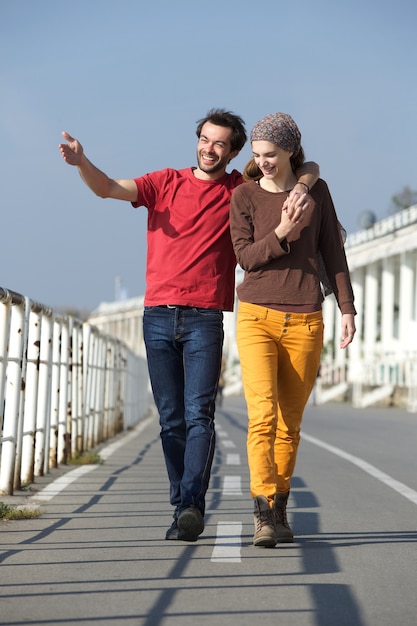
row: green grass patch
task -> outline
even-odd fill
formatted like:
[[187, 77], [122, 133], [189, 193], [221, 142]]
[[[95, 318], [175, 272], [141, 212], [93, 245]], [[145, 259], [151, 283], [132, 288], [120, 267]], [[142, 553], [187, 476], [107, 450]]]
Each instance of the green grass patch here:
[[33, 519], [41, 516], [41, 511], [38, 509], [27, 507], [16, 507], [10, 506], [0, 501], [0, 519], [9, 520]]
[[101, 457], [98, 452], [90, 451], [88, 452], [76, 453], [69, 459], [68, 463], [74, 465], [100, 464], [102, 463]]

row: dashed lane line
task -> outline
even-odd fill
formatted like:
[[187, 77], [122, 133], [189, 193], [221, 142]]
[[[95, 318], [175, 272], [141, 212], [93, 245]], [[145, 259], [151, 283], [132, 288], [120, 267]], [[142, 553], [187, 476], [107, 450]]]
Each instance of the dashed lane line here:
[[230, 440], [225, 440], [221, 442], [224, 447], [227, 448], [236, 448], [236, 446], [234, 442]]
[[241, 477], [237, 475], [229, 476], [224, 476], [222, 495], [228, 495], [226, 496], [235, 495], [242, 495]]
[[217, 525], [216, 539], [211, 558], [211, 562], [233, 563], [237, 563], [241, 562], [241, 547], [242, 543], [241, 539], [242, 531], [242, 523], [238, 522], [219, 522]]
[[[228, 521], [229, 522], [218, 522], [215, 544], [211, 556], [211, 562], [222, 563], [241, 563], [241, 550], [242, 542], [241, 538], [242, 532], [242, 522]], [[229, 496], [242, 496], [242, 491], [241, 476], [237, 475], [226, 475], [223, 480], [222, 495]], [[228, 438], [228, 433], [219, 427], [217, 432], [221, 441], [222, 446], [227, 449], [231, 449], [236, 448], [235, 443]], [[226, 457], [226, 465], [241, 466], [241, 459], [240, 454], [227, 452]]]

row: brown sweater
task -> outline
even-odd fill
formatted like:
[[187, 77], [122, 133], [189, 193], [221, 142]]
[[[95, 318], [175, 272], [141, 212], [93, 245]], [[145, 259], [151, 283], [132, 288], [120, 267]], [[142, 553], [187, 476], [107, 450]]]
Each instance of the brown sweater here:
[[231, 203], [231, 236], [238, 263], [245, 272], [244, 281], [237, 287], [239, 300], [261, 305], [284, 305], [286, 309], [293, 304], [298, 310], [300, 306], [311, 306], [322, 302], [323, 296], [321, 292], [317, 254], [321, 253], [327, 273], [341, 312], [355, 314], [354, 299], [345, 253], [341, 240], [337, 217], [331, 196], [324, 180], [320, 179], [310, 191], [316, 205], [307, 211], [301, 224], [280, 244], [274, 231], [280, 221], [281, 212], [287, 193], [274, 193], [264, 190], [255, 182], [244, 183], [233, 191]]

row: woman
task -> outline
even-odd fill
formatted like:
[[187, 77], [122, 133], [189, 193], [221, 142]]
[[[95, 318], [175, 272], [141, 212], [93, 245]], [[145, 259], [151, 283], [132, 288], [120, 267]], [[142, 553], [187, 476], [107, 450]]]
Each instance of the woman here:
[[296, 183], [295, 171], [304, 161], [300, 131], [291, 117], [283, 112], [266, 116], [255, 125], [251, 133], [253, 157], [246, 167], [244, 175], [246, 182], [234, 191], [231, 203], [231, 234], [237, 261], [245, 272], [244, 279], [237, 289], [240, 302], [237, 325], [237, 340], [249, 420], [247, 444], [251, 494], [254, 499], [255, 532], [253, 542], [257, 546], [274, 547], [277, 542], [293, 542], [293, 534], [287, 520], [286, 509], [300, 436], [300, 427], [304, 409], [316, 379], [323, 342], [322, 296], [319, 259], [320, 255], [342, 314], [340, 348], [347, 348], [355, 334], [353, 294], [338, 222], [333, 203], [326, 183], [320, 178], [309, 193], [315, 202], [305, 210], [305, 196], [289, 200], [288, 195]]

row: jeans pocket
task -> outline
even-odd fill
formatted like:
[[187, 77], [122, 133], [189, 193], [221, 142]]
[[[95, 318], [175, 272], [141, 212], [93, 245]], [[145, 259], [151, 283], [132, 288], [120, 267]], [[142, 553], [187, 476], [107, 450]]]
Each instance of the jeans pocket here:
[[197, 314], [207, 318], [208, 317], [210, 317], [222, 319], [223, 315], [223, 314], [222, 310], [201, 308], [195, 307], [194, 306], [193, 311]]

